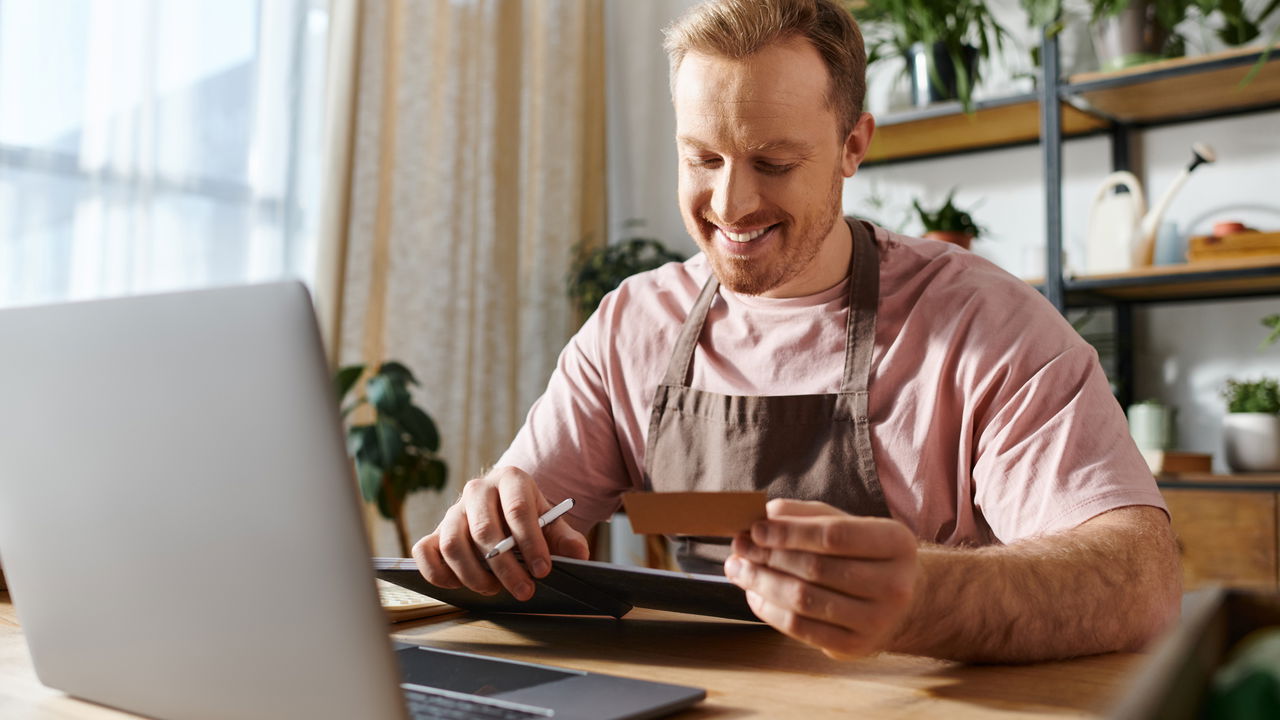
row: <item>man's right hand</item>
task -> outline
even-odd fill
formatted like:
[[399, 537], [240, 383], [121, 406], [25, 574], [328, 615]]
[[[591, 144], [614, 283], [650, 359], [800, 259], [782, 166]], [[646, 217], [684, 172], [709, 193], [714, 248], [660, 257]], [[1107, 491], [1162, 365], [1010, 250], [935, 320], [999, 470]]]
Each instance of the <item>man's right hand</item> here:
[[[495, 594], [504, 587], [516, 600], [528, 600], [535, 592], [532, 577], [543, 577], [551, 570], [551, 554], [587, 560], [589, 553], [585, 536], [570, 525], [564, 515], [540, 530], [537, 518], [552, 507], [528, 474], [515, 467], [502, 467], [467, 483], [458, 502], [451, 507], [435, 531], [419, 540], [411, 551], [421, 574], [432, 584], [447, 588], [465, 587], [487, 595]], [[516, 558], [514, 550], [502, 553], [486, 562], [483, 555], [508, 535], [512, 535], [524, 560], [523, 566]]]

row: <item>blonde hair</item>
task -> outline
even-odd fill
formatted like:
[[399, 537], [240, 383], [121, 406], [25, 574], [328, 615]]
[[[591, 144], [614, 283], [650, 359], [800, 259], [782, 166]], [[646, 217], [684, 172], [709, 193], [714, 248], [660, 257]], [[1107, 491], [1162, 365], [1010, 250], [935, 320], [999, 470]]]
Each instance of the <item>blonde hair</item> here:
[[687, 53], [694, 52], [736, 59], [744, 58], [774, 43], [797, 37], [806, 39], [820, 54], [829, 73], [828, 107], [834, 112], [841, 127], [841, 141], [851, 131], [862, 112], [866, 89], [866, 54], [862, 35], [851, 14], [833, 0], [710, 0], [688, 11], [665, 30], [664, 48], [669, 55], [672, 91], [681, 62]]

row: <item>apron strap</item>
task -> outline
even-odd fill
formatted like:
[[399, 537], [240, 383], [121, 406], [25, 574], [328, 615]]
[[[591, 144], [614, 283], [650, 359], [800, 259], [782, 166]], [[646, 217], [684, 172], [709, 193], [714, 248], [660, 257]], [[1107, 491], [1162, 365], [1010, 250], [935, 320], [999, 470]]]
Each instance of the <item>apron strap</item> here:
[[865, 222], [848, 218], [853, 238], [853, 256], [850, 283], [849, 310], [847, 319], [844, 373], [842, 392], [855, 395], [854, 417], [860, 422], [866, 422], [870, 371], [874, 345], [879, 292], [879, 261], [878, 250]]
[[689, 386], [693, 356], [704, 326], [705, 320], [719, 286], [718, 277], [712, 272], [683, 325], [662, 384], [666, 386]]

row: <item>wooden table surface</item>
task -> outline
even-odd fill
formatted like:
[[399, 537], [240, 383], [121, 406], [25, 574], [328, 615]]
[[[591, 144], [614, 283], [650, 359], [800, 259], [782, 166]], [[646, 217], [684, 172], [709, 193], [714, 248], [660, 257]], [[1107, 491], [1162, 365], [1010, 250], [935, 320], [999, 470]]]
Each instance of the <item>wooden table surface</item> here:
[[[924, 658], [888, 654], [848, 663], [833, 660], [762, 625], [636, 609], [622, 621], [598, 618], [498, 615], [482, 617], [458, 613], [393, 626], [395, 638], [433, 646], [707, 688], [707, 700], [674, 718], [799, 718], [852, 717], [875, 718], [1038, 718], [1097, 717], [1118, 697], [1142, 655], [1117, 654], [1024, 666], [972, 666]], [[127, 718], [132, 716], [73, 699], [41, 685], [36, 678], [9, 595], [0, 592], [0, 717], [6, 720]]]

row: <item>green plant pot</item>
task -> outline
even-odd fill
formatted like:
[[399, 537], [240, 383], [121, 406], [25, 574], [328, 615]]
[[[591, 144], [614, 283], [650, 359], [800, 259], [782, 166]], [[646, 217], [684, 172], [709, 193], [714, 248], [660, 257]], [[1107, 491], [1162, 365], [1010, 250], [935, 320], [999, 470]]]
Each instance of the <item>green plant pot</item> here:
[[[959, 99], [956, 68], [945, 44], [937, 43], [927, 47], [923, 42], [912, 45], [907, 60], [911, 85], [911, 98], [914, 106], [923, 107], [936, 103]], [[963, 50], [964, 67], [970, 81], [970, 91], [976, 82], [976, 72], [978, 56], [976, 48], [966, 45]], [[931, 75], [929, 69], [931, 62], [936, 71], [936, 77]]]
[[1155, 4], [1147, 0], [1132, 0], [1129, 5], [1116, 16], [1099, 19], [1092, 26], [1096, 54], [1103, 71], [1113, 71], [1158, 60], [1163, 57], [1162, 53], [1169, 35], [1155, 20]]

